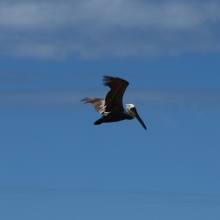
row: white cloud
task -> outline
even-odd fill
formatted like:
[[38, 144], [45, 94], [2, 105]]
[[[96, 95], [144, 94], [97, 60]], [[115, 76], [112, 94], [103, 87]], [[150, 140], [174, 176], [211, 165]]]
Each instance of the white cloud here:
[[158, 1], [155, 3], [151, 1], [117, 0], [83, 0], [79, 1], [64, 1], [61, 3], [57, 1], [32, 1], [0, 2], [0, 26], [2, 30], [0, 36], [1, 53], [24, 57], [51, 58], [62, 59], [66, 57], [73, 56], [90, 59], [104, 57], [122, 58], [136, 56], [151, 57], [163, 55], [173, 55], [191, 51], [199, 51], [220, 50], [219, 30], [214, 26], [217, 26], [220, 20], [220, 4], [216, 1]]
[[107, 29], [114, 28], [118, 26], [122, 28], [131, 28], [149, 26], [153, 26], [160, 27], [164, 29], [188, 29], [193, 28], [202, 24], [206, 21], [212, 20], [210, 21], [220, 20], [219, 10], [220, 8], [219, 4], [212, 2], [206, 3], [202, 3], [178, 1], [165, 1], [161, 3], [151, 3], [128, 0], [105, 0], [101, 1], [97, 0], [75, 1], [75, 3], [65, 2], [60, 3], [51, 1], [39, 2], [29, 2], [25, 3], [17, 1], [15, 4], [2, 4], [0, 11], [0, 21], [1, 26], [5, 26], [10, 28], [28, 28], [32, 29], [39, 28], [63, 28], [63, 26], [78, 26], [86, 24], [101, 25]]

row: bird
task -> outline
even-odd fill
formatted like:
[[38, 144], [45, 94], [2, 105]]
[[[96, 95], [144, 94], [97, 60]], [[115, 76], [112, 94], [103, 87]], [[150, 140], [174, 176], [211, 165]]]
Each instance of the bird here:
[[127, 104], [126, 107], [127, 111], [124, 109], [122, 101], [124, 93], [129, 84], [129, 82], [125, 80], [118, 77], [116, 77], [104, 76], [103, 79], [104, 85], [110, 87], [110, 91], [107, 94], [105, 98], [97, 98], [87, 97], [81, 100], [82, 103], [87, 104], [85, 103], [90, 103], [94, 105], [96, 111], [100, 113], [102, 116], [101, 118], [94, 122], [94, 125], [99, 125], [103, 123], [116, 122], [127, 119], [127, 120], [131, 120], [135, 118], [136, 117], [146, 131], [148, 129], [147, 128], [142, 120], [139, 115], [134, 104]]

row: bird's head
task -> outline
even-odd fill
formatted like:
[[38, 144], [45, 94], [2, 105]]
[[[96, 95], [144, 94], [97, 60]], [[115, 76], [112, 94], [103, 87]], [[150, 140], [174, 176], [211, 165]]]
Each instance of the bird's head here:
[[127, 104], [126, 107], [130, 115], [134, 118], [136, 117], [141, 124], [143, 126], [145, 130], [147, 129], [144, 123], [138, 114], [136, 109], [135, 105], [131, 104]]
[[126, 107], [131, 116], [134, 118], [136, 117], [134, 109], [135, 111], [136, 109], [136, 108], [134, 104], [126, 104]]

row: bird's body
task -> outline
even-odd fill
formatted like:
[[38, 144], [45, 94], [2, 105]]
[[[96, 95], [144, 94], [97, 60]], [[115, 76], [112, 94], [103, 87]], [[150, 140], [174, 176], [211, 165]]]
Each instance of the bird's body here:
[[123, 99], [123, 95], [126, 89], [129, 84], [127, 81], [117, 77], [115, 77], [117, 78], [104, 76], [104, 85], [108, 86], [112, 89], [107, 94], [105, 99], [101, 98], [86, 98], [81, 101], [84, 103], [90, 103], [94, 105], [95, 109], [103, 115], [101, 118], [94, 122], [95, 125], [98, 125], [104, 123], [112, 122], [116, 122], [127, 119], [130, 120], [135, 118], [135, 116], [146, 130], [146, 127], [138, 114], [136, 110], [136, 107], [132, 104], [127, 104], [127, 111], [123, 108], [122, 99]]
[[106, 122], [104, 123], [112, 122], [116, 122], [127, 119], [130, 120], [134, 118], [128, 113], [128, 112], [124, 110], [124, 112], [120, 113], [111, 113], [104, 115], [99, 119], [95, 122], [93, 123], [96, 125], [100, 124]]

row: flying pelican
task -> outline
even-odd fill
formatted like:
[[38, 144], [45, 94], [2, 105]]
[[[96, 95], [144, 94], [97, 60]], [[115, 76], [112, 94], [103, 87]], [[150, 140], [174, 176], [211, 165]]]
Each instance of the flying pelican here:
[[101, 118], [94, 122], [94, 125], [98, 125], [103, 123], [112, 122], [116, 122], [127, 119], [130, 120], [135, 118], [135, 116], [144, 128], [145, 130], [147, 129], [144, 123], [138, 114], [136, 108], [133, 104], [127, 104], [126, 107], [128, 111], [125, 110], [122, 103], [123, 95], [126, 89], [129, 84], [127, 81], [117, 77], [114, 77], [104, 76], [103, 80], [105, 86], [109, 86], [111, 90], [108, 92], [105, 99], [101, 98], [94, 98], [88, 97], [81, 100], [84, 103], [89, 103], [93, 104], [97, 112], [98, 112], [103, 115]]

